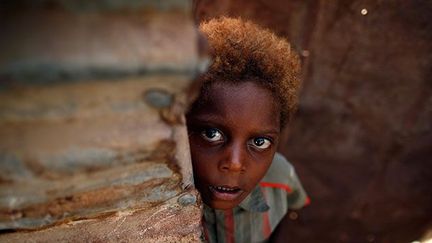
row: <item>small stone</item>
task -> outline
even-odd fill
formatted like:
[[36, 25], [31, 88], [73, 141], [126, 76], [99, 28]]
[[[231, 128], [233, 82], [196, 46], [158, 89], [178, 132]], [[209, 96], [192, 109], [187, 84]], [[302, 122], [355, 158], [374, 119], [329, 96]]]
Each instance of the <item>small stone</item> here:
[[193, 204], [195, 204], [196, 200], [196, 196], [191, 194], [185, 194], [181, 196], [178, 199], [178, 203], [183, 206], [187, 206]]
[[144, 95], [144, 98], [147, 103], [153, 107], [160, 109], [170, 107], [173, 101], [173, 95], [168, 92], [164, 90], [158, 89], [152, 89], [147, 91], [146, 91]]
[[295, 212], [290, 212], [289, 214], [289, 218], [292, 220], [294, 220], [298, 219], [298, 214]]
[[375, 240], [375, 236], [373, 234], [369, 234], [367, 237], [367, 241], [370, 242], [374, 242]]
[[307, 50], [303, 50], [301, 53], [303, 57], [308, 57], [310, 54], [311, 53]]

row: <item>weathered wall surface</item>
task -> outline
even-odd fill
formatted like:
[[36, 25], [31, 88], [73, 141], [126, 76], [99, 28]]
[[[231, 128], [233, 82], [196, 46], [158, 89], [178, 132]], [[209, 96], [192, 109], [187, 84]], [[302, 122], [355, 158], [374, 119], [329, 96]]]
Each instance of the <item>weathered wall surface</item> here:
[[185, 93], [197, 71], [199, 60], [197, 52], [196, 35], [189, 1], [24, 1], [1, 1], [0, 6], [0, 224], [2, 242], [91, 241], [198, 241], [201, 234], [200, 227], [201, 214], [199, 197], [193, 186], [192, 174], [187, 137], [183, 114], [186, 104]]
[[432, 62], [432, 5], [429, 1], [219, 1], [200, 0], [195, 2], [197, 21], [221, 15], [240, 16], [253, 20], [290, 39], [304, 59], [304, 87], [301, 98], [299, 113], [292, 123], [287, 141], [280, 148], [294, 164], [312, 200], [312, 205], [294, 215], [281, 226], [282, 239], [292, 242], [409, 242], [420, 239], [426, 229], [432, 227], [432, 153], [432, 82], [431, 78]]

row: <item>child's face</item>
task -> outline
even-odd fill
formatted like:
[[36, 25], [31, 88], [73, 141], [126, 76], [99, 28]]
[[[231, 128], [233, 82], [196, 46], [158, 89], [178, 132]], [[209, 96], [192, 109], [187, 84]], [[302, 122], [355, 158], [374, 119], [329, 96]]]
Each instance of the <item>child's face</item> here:
[[211, 85], [208, 92], [209, 96], [204, 104], [187, 115], [188, 126], [195, 183], [205, 203], [214, 209], [229, 209], [238, 205], [255, 187], [265, 174], [272, 161], [279, 140], [280, 130], [280, 110], [270, 91], [252, 82], [243, 82], [238, 84], [216, 83]]

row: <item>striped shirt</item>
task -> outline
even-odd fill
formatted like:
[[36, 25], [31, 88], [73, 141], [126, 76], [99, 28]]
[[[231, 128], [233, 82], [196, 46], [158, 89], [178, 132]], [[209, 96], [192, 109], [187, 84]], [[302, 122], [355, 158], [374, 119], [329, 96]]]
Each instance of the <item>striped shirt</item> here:
[[204, 205], [203, 221], [204, 235], [206, 240], [211, 243], [218, 242], [232, 243], [233, 242], [263, 242], [268, 238], [277, 225], [285, 215], [288, 209], [298, 209], [308, 204], [309, 200], [298, 178], [292, 165], [281, 155], [276, 153], [271, 166], [262, 180], [255, 188], [237, 207], [227, 210], [216, 210]]

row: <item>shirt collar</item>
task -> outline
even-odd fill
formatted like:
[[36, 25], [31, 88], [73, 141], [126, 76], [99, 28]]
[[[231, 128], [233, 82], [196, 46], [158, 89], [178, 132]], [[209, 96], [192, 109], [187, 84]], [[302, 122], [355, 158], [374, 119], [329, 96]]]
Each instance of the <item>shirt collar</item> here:
[[262, 191], [260, 187], [256, 186], [252, 192], [239, 204], [239, 207], [247, 211], [256, 212], [265, 212], [269, 210], [269, 206], [267, 204]]

